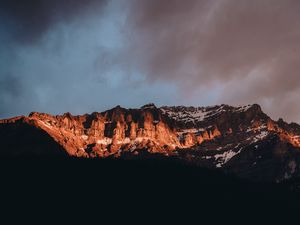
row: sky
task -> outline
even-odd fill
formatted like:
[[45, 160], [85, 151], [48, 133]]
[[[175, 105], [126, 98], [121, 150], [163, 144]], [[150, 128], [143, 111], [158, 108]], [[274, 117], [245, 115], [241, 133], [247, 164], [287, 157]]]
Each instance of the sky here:
[[107, 110], [117, 105], [134, 108], [152, 102], [158, 106], [165, 105], [186, 105], [203, 106], [220, 104], [243, 105], [258, 103], [266, 113], [276, 120], [281, 117], [288, 121], [300, 122], [300, 73], [300, 1], [294, 0], [104, 0], [0, 0], [0, 118], [25, 115], [35, 111], [59, 114], [66, 112], [81, 114]]

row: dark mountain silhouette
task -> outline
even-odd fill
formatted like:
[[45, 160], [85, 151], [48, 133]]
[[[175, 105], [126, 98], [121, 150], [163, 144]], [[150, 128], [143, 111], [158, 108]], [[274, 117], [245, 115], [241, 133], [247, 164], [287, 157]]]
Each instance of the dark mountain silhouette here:
[[59, 157], [63, 156], [93, 158], [118, 158], [131, 159], [170, 158], [180, 160], [186, 164], [200, 167], [220, 170], [223, 172], [254, 181], [271, 182], [280, 182], [299, 176], [300, 154], [299, 148], [300, 144], [300, 126], [294, 123], [288, 124], [282, 120], [274, 121], [263, 112], [258, 104], [239, 107], [234, 107], [226, 105], [207, 107], [191, 107], [179, 106], [169, 107], [165, 106], [158, 108], [153, 104], [149, 104], [137, 109], [126, 109], [119, 106], [104, 112], [74, 116], [69, 113], [55, 116], [43, 113], [34, 112], [28, 116], [22, 116], [10, 119], [0, 120], [1, 157], [7, 157], [28, 156]]

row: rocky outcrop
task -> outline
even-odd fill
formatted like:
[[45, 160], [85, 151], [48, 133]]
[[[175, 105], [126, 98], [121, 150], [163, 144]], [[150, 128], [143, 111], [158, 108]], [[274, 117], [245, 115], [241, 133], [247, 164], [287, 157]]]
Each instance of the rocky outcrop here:
[[100, 113], [93, 113], [90, 115], [74, 116], [68, 113], [62, 115], [54, 116], [48, 114], [33, 112], [27, 117], [19, 117], [8, 120], [2, 120], [1, 123], [14, 123], [18, 121], [37, 127], [45, 131], [67, 151], [69, 155], [81, 157], [105, 157], [115, 154], [122, 149], [135, 149], [148, 148], [160, 152], [165, 152], [173, 150], [181, 145], [178, 139], [176, 132], [169, 127], [162, 114], [159, 109], [155, 107], [149, 108], [145, 107], [141, 109], [125, 109], [118, 106], [110, 110]]
[[300, 126], [294, 123], [290, 124], [286, 123], [281, 119], [276, 122], [271, 120], [268, 120], [267, 126], [269, 131], [274, 132], [278, 134], [281, 140], [289, 143], [296, 147], [299, 147], [300, 145], [300, 134], [299, 136], [300, 130]]

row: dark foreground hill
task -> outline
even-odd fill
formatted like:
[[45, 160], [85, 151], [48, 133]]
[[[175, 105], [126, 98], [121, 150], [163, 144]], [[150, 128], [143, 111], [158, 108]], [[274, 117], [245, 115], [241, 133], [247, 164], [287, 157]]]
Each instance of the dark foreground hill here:
[[19, 224], [19, 219], [24, 224], [42, 224], [46, 221], [52, 224], [101, 224], [105, 221], [115, 222], [119, 224], [125, 221], [137, 221], [141, 223], [161, 224], [177, 222], [187, 224], [195, 224], [223, 222], [256, 221], [259, 217], [261, 221], [274, 221], [289, 215], [284, 221], [289, 221], [298, 209], [299, 201], [299, 194], [294, 187], [298, 186], [296, 181], [288, 184], [260, 183], [251, 182], [225, 174], [220, 171], [202, 168], [184, 164], [180, 161], [169, 159], [130, 160], [113, 159], [37, 158], [20, 158], [12, 160], [1, 160], [0, 166], [1, 176], [1, 218], [8, 218], [13, 224]]

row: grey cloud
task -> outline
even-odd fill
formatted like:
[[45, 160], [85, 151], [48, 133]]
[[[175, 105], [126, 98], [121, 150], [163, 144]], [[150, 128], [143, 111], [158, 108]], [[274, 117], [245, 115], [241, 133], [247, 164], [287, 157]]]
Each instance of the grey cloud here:
[[[250, 101], [261, 103], [272, 116], [278, 117], [280, 113], [289, 120], [300, 121], [300, 117], [288, 109], [294, 107], [298, 101], [297, 95], [289, 93], [299, 93], [300, 89], [299, 69], [300, 61], [299, 55], [300, 47], [300, 1], [292, 0], [283, 1], [277, 0], [258, 0], [250, 1], [230, 0], [200, 1], [196, 0], [178, 1], [143, 0], [134, 2], [133, 7], [134, 14], [130, 18], [132, 28], [137, 36], [132, 37], [133, 58], [139, 58], [139, 64], [144, 66], [150, 80], [158, 80], [178, 83], [181, 87], [183, 94], [195, 89], [204, 89], [210, 87], [212, 92], [221, 86], [223, 92], [216, 101], [234, 104], [245, 104]], [[278, 108], [276, 98], [282, 102], [288, 102], [292, 105], [283, 110]], [[296, 109], [300, 111], [300, 106]]]
[[[137, 107], [148, 102], [162, 103], [165, 99], [171, 99], [176, 88], [172, 86], [158, 83], [149, 86], [143, 76], [126, 65], [119, 56], [123, 44], [119, 25], [122, 21], [123, 7], [111, 1], [92, 13], [83, 10], [73, 15], [69, 22], [63, 19], [51, 24], [46, 30], [34, 34], [28, 43], [16, 39], [10, 39], [10, 35], [0, 35], [0, 39], [6, 45], [0, 45], [0, 118], [23, 114], [27, 114], [32, 111], [39, 111], [57, 114], [69, 111], [76, 114], [105, 110], [118, 104], [128, 107]], [[6, 34], [12, 31], [12, 27], [0, 27], [0, 34]], [[159, 89], [165, 89], [164, 93], [160, 93]]]
[[166, 0], [36, 0], [0, 0], [0, 41], [6, 44], [0, 45], [0, 106], [1, 118], [8, 115], [25, 114], [33, 110], [55, 113], [67, 111], [81, 113], [105, 109], [119, 104], [131, 107], [136, 107], [150, 101], [159, 104], [191, 104], [195, 105], [224, 103], [236, 104], [260, 103], [265, 111], [274, 118], [282, 117], [290, 121], [300, 122], [300, 107], [297, 103], [300, 96], [300, 81], [298, 73], [300, 65], [300, 2], [296, 0]]
[[62, 22], [70, 22], [75, 17], [81, 14], [101, 9], [106, 0], [25, 0], [0, 0], [0, 20], [7, 25], [7, 29], [11, 35], [12, 38], [23, 44], [33, 44], [37, 42], [41, 36], [57, 23]]

